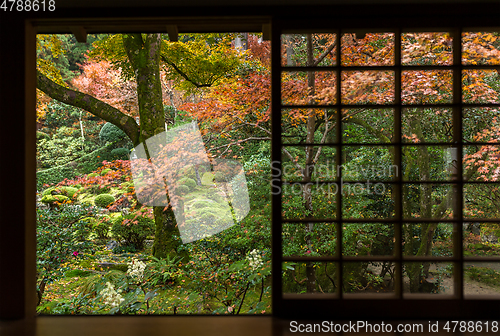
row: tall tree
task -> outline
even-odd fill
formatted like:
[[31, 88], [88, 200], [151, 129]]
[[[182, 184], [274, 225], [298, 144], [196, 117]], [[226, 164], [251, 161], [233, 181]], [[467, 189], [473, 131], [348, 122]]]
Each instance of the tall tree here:
[[[165, 65], [174, 80], [180, 78], [189, 85], [208, 87], [230, 74], [239, 62], [239, 55], [230, 51], [224, 43], [213, 47], [201, 42], [199, 37], [191, 43], [171, 43], [163, 40], [161, 34], [125, 34], [121, 35], [113, 35], [102, 41], [93, 53], [104, 59], [108, 59], [120, 69], [125, 78], [133, 78], [136, 83], [139, 123], [131, 116], [104, 101], [88, 94], [73, 90], [53, 80], [46, 68], [41, 66], [37, 67], [38, 88], [50, 97], [70, 105], [81, 108], [117, 126], [127, 134], [135, 147], [149, 138], [165, 131], [165, 117], [163, 104], [160, 68]], [[179, 234], [172, 208], [168, 206], [155, 206], [153, 210], [156, 228], [153, 249], [153, 255], [160, 258], [168, 255], [175, 254], [179, 241], [175, 239]], [[52, 43], [56, 43], [58, 38], [52, 37]], [[112, 99], [108, 102], [113, 103]]]

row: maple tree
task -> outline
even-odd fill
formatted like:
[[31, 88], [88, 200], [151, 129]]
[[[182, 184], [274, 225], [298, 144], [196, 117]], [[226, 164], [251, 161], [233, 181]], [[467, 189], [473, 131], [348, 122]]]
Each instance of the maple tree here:
[[[117, 73], [103, 73], [106, 63], [86, 65], [86, 75], [89, 80], [79, 78], [74, 83], [100, 97], [100, 99], [86, 93], [70, 89], [53, 80], [41, 67], [37, 67], [38, 88], [52, 98], [73, 106], [81, 108], [115, 125], [125, 132], [135, 146], [155, 135], [165, 131], [165, 119], [160, 68], [162, 60], [168, 64], [170, 73], [176, 72], [191, 84], [196, 83], [200, 86], [210, 85], [228, 73], [238, 62], [238, 58], [230, 56], [235, 53], [224, 51], [224, 43], [216, 50], [206, 51], [205, 45], [198, 43], [191, 46], [191, 53], [212, 57], [200, 67], [196, 62], [186, 69], [182, 67], [190, 56], [189, 50], [175, 47], [170, 43], [163, 40], [161, 34], [121, 34], [113, 35], [99, 43], [100, 47], [95, 48], [93, 55], [104, 57], [117, 66], [116, 71], [121, 71], [122, 78], [135, 80], [139, 118], [139, 125], [134, 118], [111, 104], [117, 104], [122, 108], [133, 110], [133, 93], [133, 84], [127, 88], [128, 95], [122, 100], [123, 96], [110, 95], [109, 89], [114, 85], [112, 77]], [[179, 235], [171, 207], [154, 206], [153, 210], [156, 224], [155, 240], [152, 252], [157, 258], [176, 253], [177, 244], [174, 237]], [[222, 54], [228, 61], [219, 61]], [[103, 81], [99, 75], [105, 75]]]
[[[187, 38], [181, 43], [172, 43], [162, 40], [160, 35], [135, 35], [112, 35], [95, 49], [94, 60], [84, 65], [84, 74], [72, 83], [91, 96], [59, 87], [39, 72], [39, 87], [58, 99], [90, 110], [124, 130], [136, 145], [164, 130], [165, 116], [163, 105], [175, 88], [190, 93], [194, 100], [185, 100], [179, 107], [200, 123], [211, 157], [231, 157], [235, 148], [243, 148], [243, 143], [268, 141], [270, 137], [270, 45], [250, 33], [247, 51], [229, 49], [228, 40], [212, 34], [209, 38], [215, 43], [202, 43], [200, 37]], [[338, 131], [346, 143], [382, 143], [381, 148], [345, 145], [342, 160], [352, 172], [357, 164], [390, 166], [396, 163], [395, 141], [394, 112], [390, 107], [377, 109], [359, 107], [364, 104], [386, 105], [395, 102], [394, 72], [386, 70], [346, 70], [339, 74], [324, 69], [299, 71], [294, 70], [282, 74], [282, 103], [291, 106], [282, 110], [283, 143], [300, 143], [300, 147], [287, 146], [283, 150], [284, 164], [293, 167], [284, 177], [302, 183], [299, 198], [283, 192], [284, 215], [293, 215], [297, 212], [305, 219], [335, 213], [335, 201], [325, 199], [309, 182], [333, 178], [316, 171], [315, 167], [327, 163], [338, 154], [332, 148], [308, 145], [314, 143], [325, 144], [335, 142]], [[401, 35], [401, 60], [404, 65], [442, 65], [443, 69], [421, 70], [404, 69], [401, 79], [401, 102], [408, 106], [402, 109], [402, 140], [407, 143], [448, 142], [445, 146], [404, 146], [403, 151], [403, 179], [406, 183], [403, 188], [403, 218], [444, 218], [453, 216], [453, 209], [447, 206], [454, 196], [453, 188], [418, 183], [435, 179], [450, 179], [451, 164], [437, 162], [435, 157], [444, 158], [453, 139], [451, 110], [444, 108], [413, 108], [412, 104], [439, 104], [452, 102], [452, 72], [445, 67], [452, 64], [452, 37], [443, 33], [406, 33]], [[337, 37], [333, 34], [293, 34], [284, 36], [281, 53], [283, 66], [321, 67], [340, 63], [344, 66], [394, 66], [394, 34], [379, 33], [362, 35], [346, 34], [341, 35], [341, 59], [337, 60]], [[465, 70], [462, 78], [464, 103], [496, 103], [499, 95], [497, 72], [490, 70]], [[395, 195], [389, 187], [385, 193], [371, 198], [345, 194], [345, 217], [362, 218], [386, 218], [392, 216]], [[464, 36], [463, 64], [496, 64], [498, 57], [498, 37], [494, 34], [473, 33]], [[498, 173], [497, 149], [493, 146], [469, 147], [464, 160], [465, 178], [495, 179]], [[405, 255], [430, 256], [437, 223], [404, 225]], [[498, 131], [495, 111], [470, 109], [468, 113], [475, 118], [483, 118], [481, 126], [463, 121], [470, 129], [465, 132], [471, 140], [494, 139]], [[302, 237], [301, 255], [328, 255], [332, 250], [317, 248], [319, 227], [308, 222], [304, 234], [291, 230], [289, 234]], [[175, 223], [171, 208], [155, 207], [156, 228], [155, 256], [167, 255], [166, 250], [159, 251], [167, 236], [173, 234], [162, 229], [161, 222]], [[304, 281], [308, 292], [317, 291], [317, 265], [307, 262]], [[419, 265], [405, 265], [412, 293], [418, 291], [422, 273]], [[337, 125], [337, 109], [298, 107], [302, 105], [335, 105], [339, 98], [342, 104], [357, 106], [341, 110], [341, 125]], [[478, 211], [480, 207], [467, 204], [467, 211]], [[138, 109], [140, 120], [139, 126], [132, 117]], [[340, 81], [341, 96], [337, 98], [337, 86]], [[125, 87], [116, 85], [118, 80], [125, 81]], [[353, 178], [367, 177], [358, 172]], [[376, 157], [367, 148], [375, 148]]]
[[[226, 144], [209, 148], [215, 156], [227, 155], [232, 146], [241, 146], [242, 142], [267, 140], [270, 136], [269, 114], [269, 90], [269, 46], [250, 34], [246, 67], [244, 72], [231, 80], [210, 88], [200, 102], [181, 106], [202, 122], [209, 141], [217, 135], [226, 139]], [[450, 110], [435, 108], [412, 108], [411, 104], [439, 104], [452, 102], [452, 72], [444, 68], [452, 63], [452, 37], [445, 33], [406, 33], [401, 35], [401, 60], [403, 65], [442, 65], [444, 70], [406, 70], [402, 72], [401, 102], [409, 107], [403, 110], [403, 142], [451, 142], [452, 119]], [[454, 194], [454, 189], [417, 183], [438, 178], [450, 179], [451, 164], [436, 166], [435, 155], [446, 156], [448, 145], [441, 148], [430, 146], [407, 147], [403, 148], [403, 180], [416, 182], [404, 186], [403, 195], [404, 218], [445, 218], [453, 214], [448, 205]], [[282, 110], [283, 143], [325, 143], [334, 142], [336, 132], [340, 131], [336, 121], [336, 111], [327, 109], [299, 108], [294, 106]], [[284, 105], [327, 105], [336, 103], [336, 73], [327, 71], [289, 71], [282, 74], [282, 101]], [[344, 71], [341, 76], [341, 98], [343, 104], [389, 104], [394, 102], [394, 75], [391, 71], [367, 70], [363, 71]], [[394, 138], [393, 110], [354, 108], [342, 110], [343, 141], [392, 143], [399, 140]], [[283, 35], [282, 42], [282, 65], [287, 66], [316, 66], [336, 64], [335, 36], [331, 34]], [[345, 33], [342, 38], [341, 63], [345, 66], [373, 66], [394, 65], [394, 34], [367, 34], [363, 37]], [[496, 72], [491, 70], [466, 70], [462, 77], [464, 102], [483, 103], [497, 103], [498, 93]], [[311, 181], [315, 165], [334, 153], [325, 151], [324, 147], [303, 146], [299, 148], [287, 147], [283, 149], [284, 165], [290, 163], [296, 168], [290, 176], [306, 183]], [[469, 33], [464, 35], [463, 64], [495, 64], [498, 60], [498, 35], [486, 33]], [[491, 146], [484, 146], [464, 157], [466, 180], [482, 172], [482, 179], [496, 178], [498, 171], [498, 148]], [[430, 256], [437, 224], [423, 224], [404, 226], [405, 255]], [[305, 185], [302, 190], [302, 205], [306, 218], [317, 215], [321, 207], [313, 205], [312, 187]], [[411, 292], [420, 291], [421, 267], [414, 263], [405, 266], [410, 279]], [[475, 139], [491, 138], [498, 133], [496, 114], [481, 128]], [[313, 264], [306, 265], [307, 292], [316, 290]], [[395, 147], [383, 147], [380, 152], [387, 153], [384, 165], [395, 164]], [[284, 192], [283, 201], [285, 214], [298, 207]], [[355, 151], [345, 146], [344, 155], [364, 155], [362, 149]], [[361, 200], [345, 195], [346, 204], [362, 204]], [[305, 253], [312, 253], [312, 241], [306, 236], [303, 244], [310, 247]], [[381, 201], [389, 204], [394, 196], [390, 191]], [[377, 218], [385, 211], [380, 208], [370, 213]], [[352, 207], [347, 213], [354, 215], [361, 208]], [[469, 110], [476, 117], [484, 116], [481, 111]], [[312, 236], [314, 225], [308, 224], [306, 231]], [[326, 180], [328, 176], [315, 174], [315, 179]], [[424, 277], [428, 271], [429, 264], [424, 264]], [[391, 214], [394, 210], [389, 206], [386, 214]], [[368, 215], [368, 208], [360, 211]], [[369, 161], [359, 161], [368, 164], [375, 164]]]

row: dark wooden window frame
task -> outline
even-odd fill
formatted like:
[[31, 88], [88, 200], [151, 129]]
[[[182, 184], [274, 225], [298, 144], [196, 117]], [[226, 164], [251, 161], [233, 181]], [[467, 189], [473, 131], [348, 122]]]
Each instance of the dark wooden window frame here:
[[[157, 31], [167, 32], [166, 26], [179, 23], [179, 32], [200, 31], [257, 31], [264, 24], [272, 24], [272, 45], [274, 50], [279, 50], [281, 33], [290, 30], [318, 32], [328, 30], [334, 27], [367, 29], [385, 28], [389, 29], [435, 27], [437, 31], [465, 25], [472, 27], [494, 27], [499, 25], [500, 7], [495, 1], [482, 3], [428, 5], [384, 5], [290, 6], [230, 7], [222, 5], [217, 8], [191, 7], [126, 8], [118, 13], [114, 8], [64, 8], [54, 13], [42, 13], [10, 16], [0, 13], [0, 37], [3, 45], [9, 45], [9, 51], [0, 54], [0, 108], [3, 121], [0, 125], [0, 142], [2, 146], [2, 162], [0, 168], [0, 288], [4, 289], [0, 303], [0, 319], [17, 319], [35, 316], [35, 265], [36, 251], [35, 190], [36, 186], [35, 161], [35, 33], [57, 33]], [[433, 299], [431, 305], [427, 298], [403, 299], [402, 295], [391, 300], [375, 300], [368, 298], [349, 300], [307, 298], [303, 299], [284, 298], [281, 294], [281, 277], [273, 276], [273, 315], [277, 317], [296, 318], [363, 319], [409, 319], [432, 318], [494, 319], [499, 317], [499, 300], [464, 300], [461, 294], [450, 299]], [[282, 256], [275, 251], [281, 251], [281, 206], [279, 196], [273, 196], [273, 274], [280, 274]], [[275, 55], [272, 60], [272, 120], [280, 120], [280, 60]], [[272, 149], [272, 161], [281, 161], [281, 139], [273, 136]], [[237, 18], [224, 22], [219, 15], [220, 7], [225, 9], [224, 18]], [[273, 122], [273, 134], [280, 134], [280, 124]], [[158, 18], [158, 13], [166, 13], [170, 18]], [[242, 25], [241, 12], [245, 14], [246, 25]]]
[[[372, 219], [355, 220], [342, 218], [342, 192], [336, 193], [337, 212], [334, 218], [294, 219], [284, 219], [282, 215], [282, 193], [274, 192], [272, 197], [273, 205], [273, 308], [276, 315], [288, 318], [327, 318], [332, 315], [339, 319], [361, 319], [365, 318], [382, 319], [388, 316], [398, 319], [444, 319], [453, 317], [481, 319], [492, 318], [498, 314], [499, 297], [475, 296], [464, 296], [463, 262], [499, 262], [500, 257], [463, 257], [463, 223], [471, 220], [463, 220], [463, 174], [459, 173], [455, 180], [443, 182], [452, 185], [454, 191], [453, 206], [455, 217], [449, 220], [435, 219], [403, 219], [402, 186], [410, 183], [402, 180], [402, 174], [398, 174], [395, 180], [385, 183], [393, 185], [396, 202], [394, 217], [388, 220]], [[416, 70], [414, 66], [401, 66], [401, 34], [405, 32], [433, 31], [450, 33], [453, 38], [453, 64], [448, 66], [419, 66], [417, 70], [450, 70], [453, 74], [453, 100], [448, 104], [435, 105], [453, 110], [453, 141], [449, 144], [459, 152], [463, 153], [462, 128], [462, 108], [474, 106], [498, 107], [498, 104], [466, 104], [462, 102], [462, 69], [491, 69], [500, 70], [500, 66], [462, 66], [461, 42], [462, 31], [481, 31], [481, 28], [392, 28], [387, 27], [384, 32], [395, 33], [395, 64], [391, 66], [368, 67], [364, 66], [341, 66], [340, 49], [337, 47], [337, 65], [324, 68], [302, 66], [298, 67], [282, 66], [282, 54], [272, 53], [272, 83], [273, 137], [272, 141], [273, 181], [272, 185], [281, 190], [287, 183], [278, 172], [281, 172], [282, 149], [288, 146], [306, 146], [304, 143], [282, 143], [281, 120], [281, 110], [288, 108], [328, 108], [337, 110], [337, 125], [341, 125], [341, 109], [357, 106], [342, 104], [340, 74], [346, 70], [389, 70], [394, 72], [394, 102], [390, 104], [367, 106], [371, 108], [392, 108], [394, 112], [394, 136], [396, 141], [389, 144], [357, 144], [365, 146], [396, 146], [396, 167], [402, 167], [402, 147], [407, 146], [421, 146], [444, 145], [431, 143], [403, 143], [401, 135], [401, 113], [404, 108], [429, 107], [429, 104], [405, 105], [401, 103], [401, 72], [407, 70]], [[331, 262], [336, 264], [336, 283], [342, 283], [344, 262], [379, 261], [389, 261], [395, 263], [395, 279], [394, 294], [345, 294], [339, 285], [335, 294], [285, 294], [282, 288], [282, 263], [287, 262]], [[323, 106], [313, 105], [291, 105], [281, 103], [281, 85], [282, 73], [289, 71], [326, 71], [335, 72], [337, 77], [336, 91], [336, 104]], [[335, 254], [329, 257], [302, 257], [282, 256], [282, 223], [293, 223], [300, 226], [313, 222], [336, 223], [337, 248]], [[381, 222], [394, 224], [395, 239], [394, 256], [363, 257], [344, 256], [341, 252], [343, 223], [364, 223]], [[402, 247], [403, 237], [402, 225], [410, 223], [428, 222], [432, 223], [447, 222], [453, 225], [453, 257], [424, 257], [404, 256]], [[403, 262], [421, 262], [425, 261], [450, 262], [454, 267], [454, 295], [413, 294], [403, 293]], [[281, 50], [281, 34], [313, 32], [310, 26], [303, 30], [297, 29], [295, 25], [284, 25], [280, 27], [274, 23], [272, 41], [272, 50]], [[330, 144], [306, 144], [316, 146], [328, 146], [336, 149], [337, 167], [343, 164], [340, 160], [343, 148], [354, 144], [341, 142], [342, 133], [337, 126], [336, 141]], [[339, 26], [337, 29], [326, 29], [315, 31], [319, 33], [336, 33], [338, 47], [342, 30]], [[462, 173], [462, 159], [457, 162], [457, 171]], [[478, 221], [500, 223], [499, 219]], [[337, 179], [327, 183], [339, 183], [341, 174]], [[437, 183], [416, 181], [412, 183]], [[370, 32], [369, 28], [362, 32]], [[352, 29], [347, 32], [357, 31]]]

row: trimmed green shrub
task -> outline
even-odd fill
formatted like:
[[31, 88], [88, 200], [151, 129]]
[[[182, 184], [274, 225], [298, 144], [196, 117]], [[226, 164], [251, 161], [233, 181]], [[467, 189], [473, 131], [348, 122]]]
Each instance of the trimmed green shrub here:
[[45, 184], [56, 184], [66, 179], [72, 179], [77, 176], [90, 173], [101, 167], [102, 167], [102, 160], [110, 160], [111, 156], [110, 152], [113, 145], [112, 143], [93, 152], [83, 156], [67, 164], [49, 169], [43, 170], [37, 172], [37, 189], [42, 189]]
[[199, 209], [202, 208], [214, 206], [212, 205], [214, 204], [205, 200], [199, 200], [192, 204], [193, 208]]
[[180, 185], [184, 185], [188, 187], [190, 191], [194, 190], [196, 187], [196, 183], [193, 179], [185, 177], [185, 178], [180, 179], [178, 183]]
[[46, 195], [63, 195], [68, 197], [71, 198], [78, 192], [78, 189], [73, 187], [65, 186], [60, 186], [58, 187], [51, 187], [46, 189], [43, 193], [44, 197]]
[[50, 135], [49, 135], [46, 133], [39, 131], [38, 132], [37, 130], [36, 135], [37, 140], [39, 140], [43, 139], [48, 140], [50, 139]]
[[103, 170], [100, 172], [101, 177], [102, 176], [103, 176], [112, 171], [113, 171], [112, 169], [108, 168]]
[[89, 178], [99, 176], [97, 173], [91, 173], [86, 176]]
[[129, 159], [130, 151], [129, 149], [125, 148], [116, 148], [111, 151], [111, 155], [113, 160], [127, 160]]
[[40, 202], [47, 204], [54, 205], [57, 203], [61, 203], [67, 201], [71, 200], [70, 199], [69, 197], [62, 195], [45, 195], [41, 198]]
[[190, 188], [188, 186], [184, 185], [179, 185], [175, 190], [175, 194], [180, 195], [185, 195], [189, 193], [190, 192]]
[[211, 186], [214, 184], [214, 176], [212, 172], [207, 172], [205, 173], [204, 173], [201, 179], [202, 185], [206, 185]]
[[118, 241], [121, 241], [122, 246], [134, 246], [138, 250], [144, 249], [144, 242], [147, 238], [149, 236], [153, 234], [155, 229], [154, 220], [134, 214], [130, 214], [120, 218], [123, 220], [115, 220], [112, 229], [112, 234], [116, 237]]
[[70, 179], [74, 177], [78, 174], [74, 168], [68, 165], [64, 166], [61, 166], [37, 172], [37, 189], [41, 189], [45, 184], [55, 184], [60, 182], [66, 179]]
[[119, 141], [128, 139], [128, 136], [119, 128], [113, 124], [112, 124], [108, 122], [103, 125], [99, 134], [99, 137], [102, 141], [115, 143]]
[[96, 196], [94, 200], [94, 204], [97, 206], [105, 208], [115, 202], [115, 198], [112, 195], [108, 194], [101, 194], [97, 196]]

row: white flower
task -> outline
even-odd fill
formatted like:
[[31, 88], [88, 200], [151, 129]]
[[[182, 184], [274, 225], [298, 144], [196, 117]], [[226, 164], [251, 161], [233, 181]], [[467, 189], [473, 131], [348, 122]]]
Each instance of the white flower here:
[[128, 263], [128, 268], [127, 273], [131, 276], [136, 278], [140, 280], [143, 278], [144, 272], [146, 265], [146, 264], [137, 259], [133, 259], [132, 262]]
[[259, 268], [263, 265], [262, 257], [259, 252], [255, 249], [254, 249], [247, 255], [246, 259], [247, 259], [252, 270], [255, 270]]
[[124, 300], [120, 294], [116, 292], [113, 285], [109, 282], [106, 283], [106, 288], [101, 291], [101, 295], [104, 299], [104, 303], [111, 306], [112, 307], [118, 307]]

